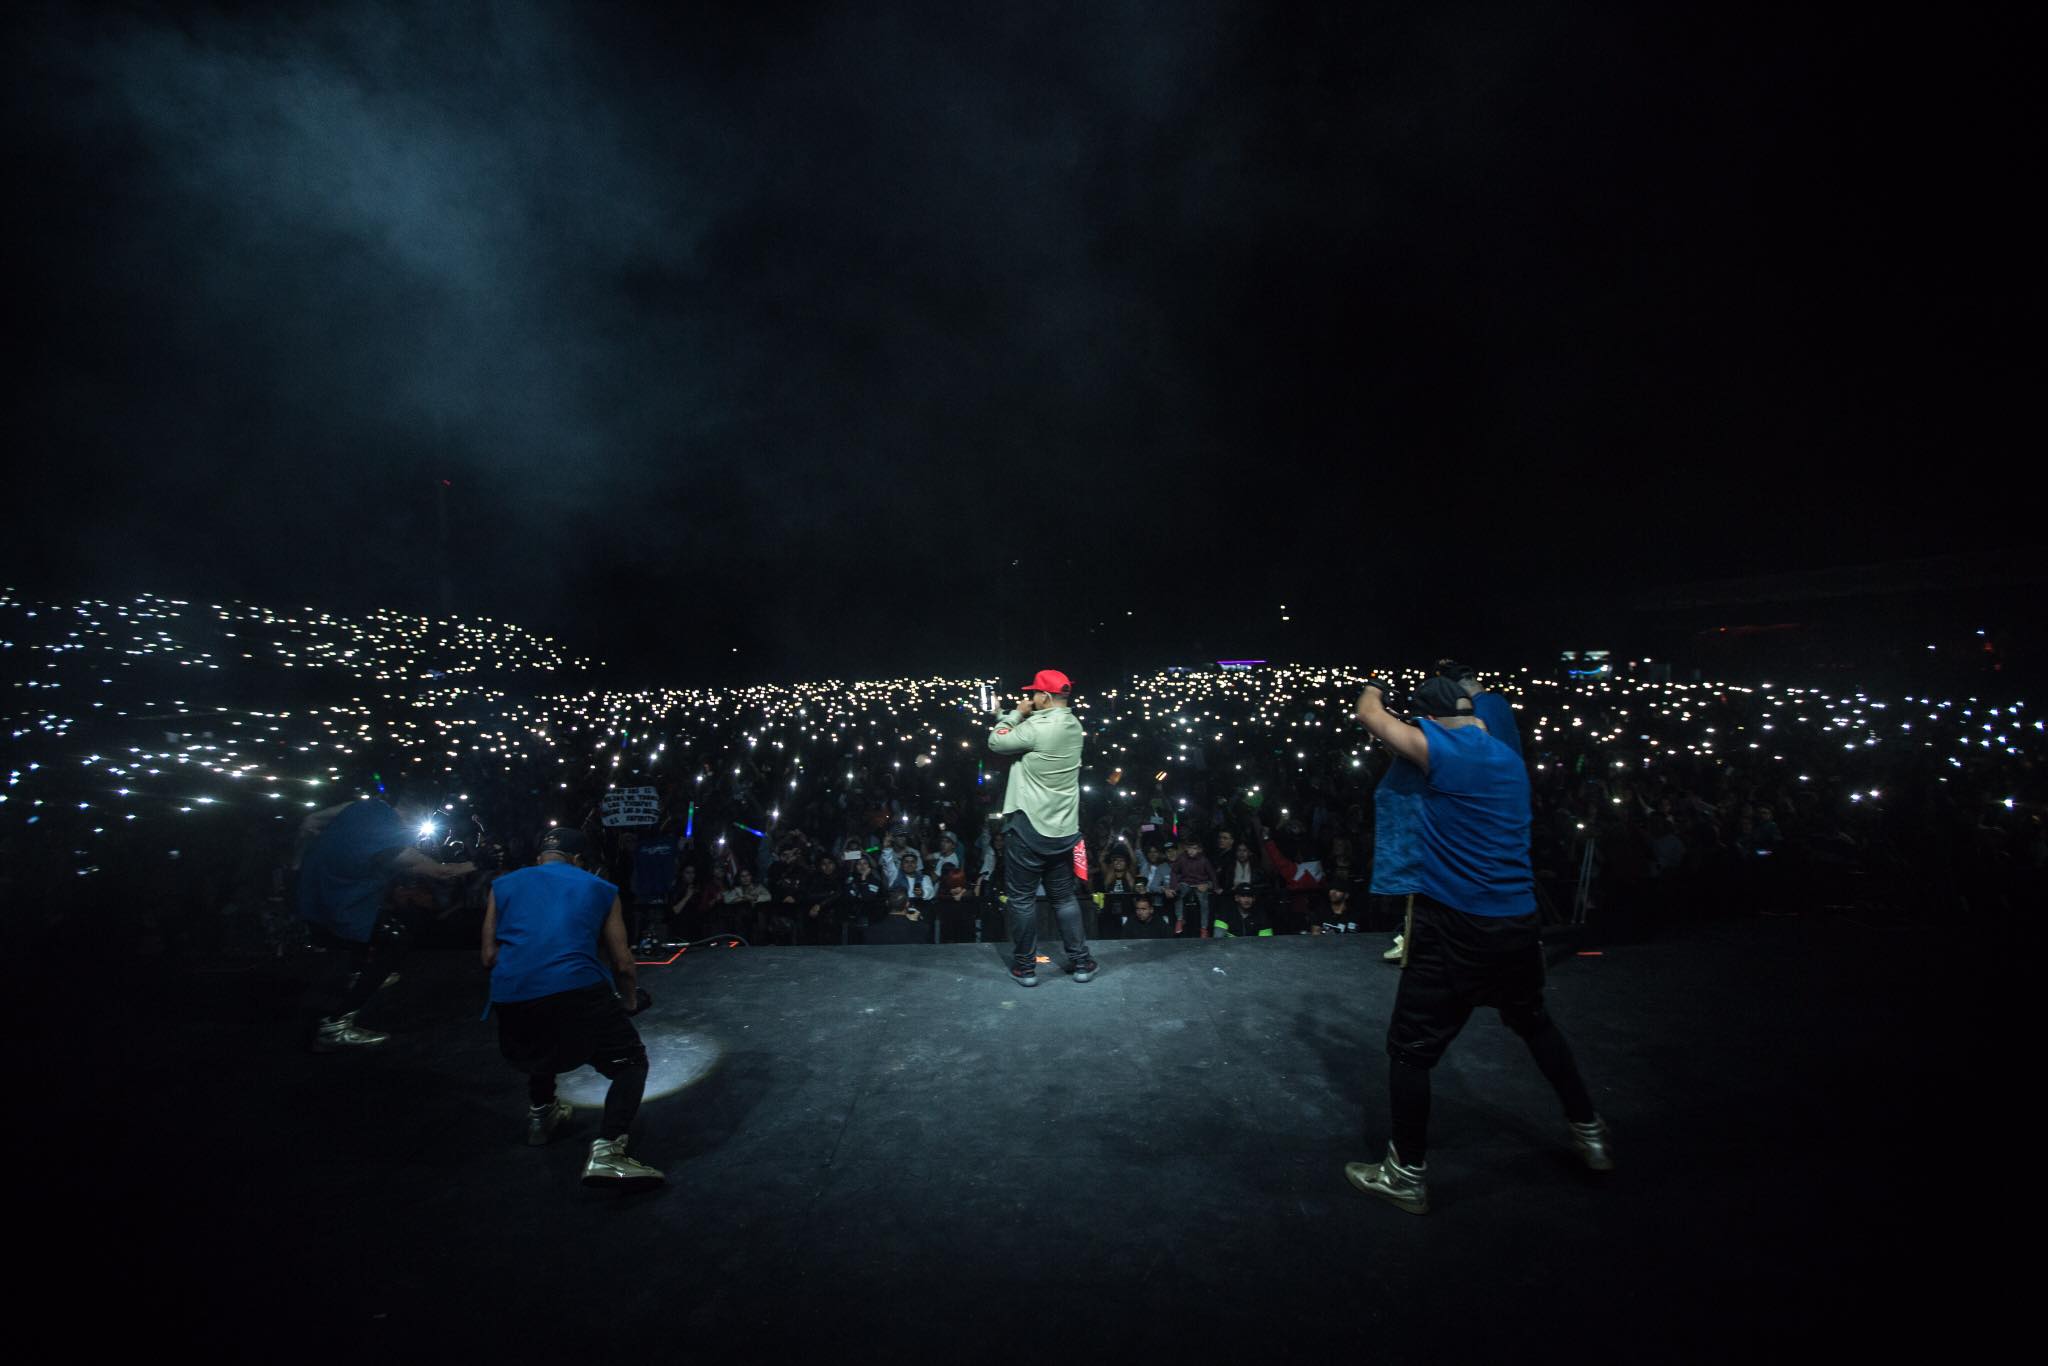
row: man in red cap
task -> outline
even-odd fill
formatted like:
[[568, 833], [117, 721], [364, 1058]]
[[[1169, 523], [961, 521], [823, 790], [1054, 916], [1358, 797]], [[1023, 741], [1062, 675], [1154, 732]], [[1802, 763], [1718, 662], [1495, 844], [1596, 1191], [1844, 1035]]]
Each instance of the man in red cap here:
[[1082, 727], [1071, 711], [1071, 681], [1061, 672], [1042, 669], [1026, 687], [1017, 707], [1003, 715], [989, 737], [989, 748], [996, 753], [1017, 756], [1009, 772], [1002, 804], [1008, 925], [1013, 942], [1012, 978], [1025, 987], [1036, 986], [1036, 898], [1041, 881], [1058, 918], [1069, 975], [1077, 982], [1089, 982], [1098, 970], [1085, 941], [1081, 909], [1075, 894], [1074, 850], [1080, 838], [1079, 781], [1084, 742]]

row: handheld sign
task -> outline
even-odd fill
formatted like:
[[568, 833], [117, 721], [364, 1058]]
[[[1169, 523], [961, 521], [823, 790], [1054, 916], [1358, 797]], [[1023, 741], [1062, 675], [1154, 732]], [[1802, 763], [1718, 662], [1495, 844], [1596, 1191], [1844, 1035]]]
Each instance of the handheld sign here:
[[649, 827], [660, 823], [660, 801], [656, 789], [651, 786], [616, 789], [608, 793], [601, 802], [602, 822], [606, 827]]

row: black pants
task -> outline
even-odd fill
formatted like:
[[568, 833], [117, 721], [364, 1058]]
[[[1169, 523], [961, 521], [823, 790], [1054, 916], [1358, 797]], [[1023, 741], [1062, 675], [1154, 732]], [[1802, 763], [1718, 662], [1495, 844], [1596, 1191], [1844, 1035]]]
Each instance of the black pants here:
[[501, 1053], [515, 1068], [527, 1074], [529, 1101], [535, 1108], [549, 1103], [556, 1097], [556, 1075], [587, 1064], [611, 1081], [604, 1104], [601, 1136], [609, 1141], [627, 1133], [640, 1105], [649, 1071], [647, 1054], [634, 1025], [610, 986], [594, 985], [526, 1001], [493, 1004], [498, 1019]]
[[1545, 978], [1538, 916], [1495, 918], [1468, 915], [1417, 894], [1407, 953], [1388, 1033], [1393, 1144], [1405, 1165], [1425, 1162], [1430, 1098], [1429, 1073], [1478, 1007], [1494, 1007], [1505, 1024], [1527, 1043], [1542, 1073], [1557, 1092], [1570, 1120], [1590, 1123], [1595, 1111], [1565, 1038], [1547, 1012], [1544, 1001]]
[[1059, 837], [1040, 835], [1021, 811], [1011, 813], [1007, 820], [1004, 865], [1009, 899], [1007, 909], [1008, 928], [1013, 945], [1013, 963], [1019, 968], [1034, 967], [1038, 934], [1036, 889], [1041, 880], [1058, 923], [1069, 966], [1090, 959], [1080, 907], [1075, 892], [1073, 853], [1079, 834]]
[[337, 1017], [351, 1014], [362, 1009], [406, 955], [413, 937], [411, 923], [397, 911], [388, 908], [379, 915], [365, 943], [346, 940], [322, 926], [309, 925], [309, 940], [324, 949], [344, 951], [348, 954], [349, 971], [339, 994], [339, 1003], [332, 1014]]

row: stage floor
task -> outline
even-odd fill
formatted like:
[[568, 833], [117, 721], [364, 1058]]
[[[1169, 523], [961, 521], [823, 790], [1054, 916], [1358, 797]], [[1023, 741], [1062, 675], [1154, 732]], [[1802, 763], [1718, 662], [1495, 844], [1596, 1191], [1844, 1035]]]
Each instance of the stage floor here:
[[[1554, 1007], [1613, 1132], [1620, 1170], [1600, 1179], [1576, 1166], [1555, 1103], [1519, 1041], [1483, 1012], [1436, 1073], [1430, 1216], [1415, 1218], [1349, 1189], [1343, 1162], [1378, 1155], [1385, 1134], [1385, 1025], [1398, 971], [1379, 962], [1384, 936], [1099, 945], [1100, 977], [1082, 986], [1049, 969], [1033, 991], [1012, 984], [996, 946], [700, 950], [643, 977], [657, 1003], [640, 1021], [655, 1064], [634, 1150], [670, 1178], [648, 1195], [590, 1192], [577, 1179], [597, 1111], [586, 1107], [544, 1151], [523, 1146], [523, 1082], [498, 1057], [472, 955], [422, 952], [363, 1018], [398, 1034], [383, 1051], [315, 1057], [298, 1034], [309, 963], [140, 981], [82, 1025], [96, 1089], [65, 1099], [75, 1052], [40, 1050], [26, 1074], [60, 1110], [44, 1153], [78, 1143], [44, 1188], [56, 1205], [54, 1287], [86, 1275], [171, 1340], [202, 1341], [219, 1357], [525, 1359], [563, 1350], [655, 1361], [704, 1350], [749, 1360], [804, 1346], [844, 1359], [1018, 1359], [1075, 1348], [1095, 1356], [1374, 1353], [1400, 1360], [1695, 1358], [1906, 1332], [1937, 1216], [1896, 1191], [1899, 1161], [1928, 1136], [1922, 1081], [1940, 1044], [1911, 1005], [1917, 968], [1904, 937], [1811, 918], [1713, 927], [1560, 963], [1551, 973]], [[571, 1097], [595, 1102], [604, 1083], [585, 1071], [566, 1082]]]

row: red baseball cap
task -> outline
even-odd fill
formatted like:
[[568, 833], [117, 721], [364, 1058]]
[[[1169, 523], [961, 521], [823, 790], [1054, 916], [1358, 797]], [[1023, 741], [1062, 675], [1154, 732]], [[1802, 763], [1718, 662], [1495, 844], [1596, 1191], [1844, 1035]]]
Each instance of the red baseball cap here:
[[1041, 670], [1030, 683], [1024, 686], [1027, 692], [1045, 692], [1057, 695], [1065, 695], [1071, 691], [1071, 680], [1063, 673], [1052, 670]]

